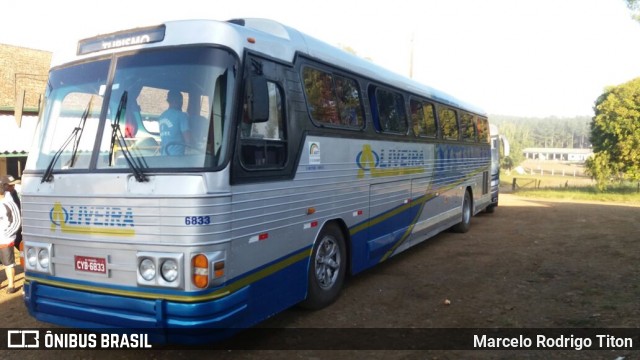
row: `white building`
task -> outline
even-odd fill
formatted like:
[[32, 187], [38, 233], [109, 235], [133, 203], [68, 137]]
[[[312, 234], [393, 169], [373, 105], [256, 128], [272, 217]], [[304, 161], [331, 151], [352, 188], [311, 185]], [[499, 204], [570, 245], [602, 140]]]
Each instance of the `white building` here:
[[594, 155], [592, 149], [568, 148], [527, 148], [522, 151], [526, 159], [543, 160], [553, 160], [573, 162], [583, 162], [591, 156]]

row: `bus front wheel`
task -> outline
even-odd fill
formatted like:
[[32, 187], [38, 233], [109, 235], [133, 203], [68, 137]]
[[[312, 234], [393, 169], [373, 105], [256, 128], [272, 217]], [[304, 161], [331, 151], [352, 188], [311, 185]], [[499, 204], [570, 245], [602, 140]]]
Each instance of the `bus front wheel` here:
[[318, 240], [314, 246], [310, 262], [308, 278], [308, 288], [307, 297], [300, 305], [305, 308], [310, 309], [320, 309], [334, 302], [338, 297], [344, 282], [347, 261], [346, 254], [346, 249], [343, 235], [339, 227], [335, 224], [329, 222], [320, 233]]

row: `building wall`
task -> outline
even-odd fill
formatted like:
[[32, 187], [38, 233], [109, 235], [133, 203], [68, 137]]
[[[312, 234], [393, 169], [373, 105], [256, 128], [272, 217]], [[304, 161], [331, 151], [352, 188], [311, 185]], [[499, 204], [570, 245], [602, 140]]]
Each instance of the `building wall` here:
[[3, 141], [0, 145], [0, 175], [10, 174], [17, 177], [21, 177], [27, 157], [26, 151], [33, 137], [33, 127], [23, 123], [22, 127], [18, 128], [13, 115], [16, 105], [17, 94], [25, 93], [23, 108], [25, 112], [34, 112], [38, 110], [40, 98], [44, 93], [52, 56], [51, 52], [26, 48], [12, 45], [0, 44], [0, 137]]
[[25, 90], [24, 110], [29, 111], [33, 111], [37, 110], [40, 96], [44, 94], [48, 72], [50, 67], [52, 54], [51, 52], [26, 48], [10, 45], [0, 44], [0, 111], [13, 111], [15, 106], [16, 99], [16, 95]]

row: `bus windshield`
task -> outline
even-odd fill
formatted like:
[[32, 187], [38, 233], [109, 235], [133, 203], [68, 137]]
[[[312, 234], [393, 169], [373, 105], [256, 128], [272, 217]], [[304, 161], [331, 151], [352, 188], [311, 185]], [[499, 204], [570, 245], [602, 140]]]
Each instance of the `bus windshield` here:
[[134, 166], [143, 171], [172, 168], [216, 168], [224, 163], [227, 151], [231, 109], [231, 97], [234, 92], [237, 60], [229, 51], [205, 47], [183, 47], [131, 53], [71, 65], [51, 70], [45, 98], [45, 107], [26, 169], [51, 173], [80, 170], [113, 170], [130, 171]]

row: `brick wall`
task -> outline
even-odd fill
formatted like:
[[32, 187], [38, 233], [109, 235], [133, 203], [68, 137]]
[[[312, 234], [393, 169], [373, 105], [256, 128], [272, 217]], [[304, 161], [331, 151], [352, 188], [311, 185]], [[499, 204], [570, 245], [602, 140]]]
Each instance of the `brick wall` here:
[[25, 110], [33, 110], [37, 109], [40, 96], [44, 94], [48, 73], [51, 62], [52, 53], [46, 51], [30, 49], [11, 45], [0, 44], [0, 110], [13, 110], [15, 106], [16, 94], [22, 91], [26, 91], [24, 106]]

